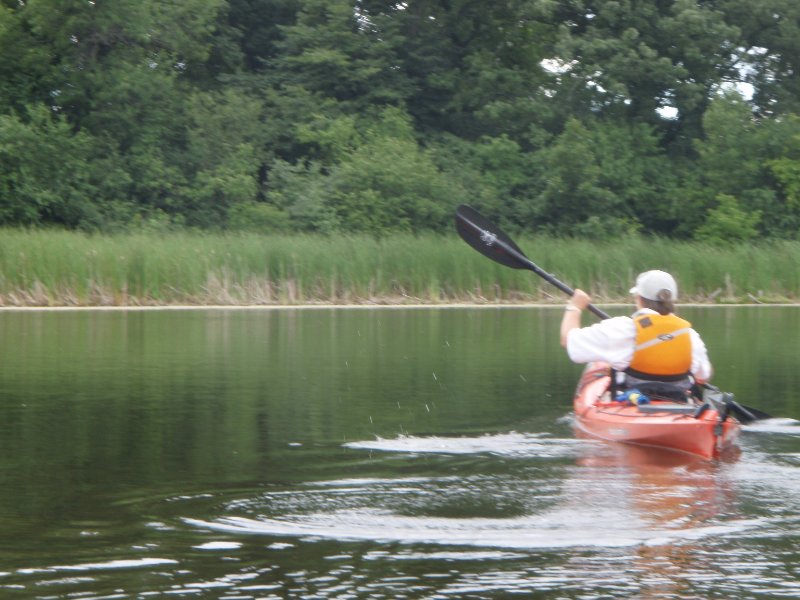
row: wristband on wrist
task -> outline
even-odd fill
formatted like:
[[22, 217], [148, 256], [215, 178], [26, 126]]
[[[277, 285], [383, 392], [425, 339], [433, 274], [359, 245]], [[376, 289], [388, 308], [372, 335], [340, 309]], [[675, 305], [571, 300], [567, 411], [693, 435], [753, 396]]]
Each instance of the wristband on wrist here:
[[570, 303], [567, 303], [564, 310], [567, 311], [574, 311], [581, 312], [581, 308]]

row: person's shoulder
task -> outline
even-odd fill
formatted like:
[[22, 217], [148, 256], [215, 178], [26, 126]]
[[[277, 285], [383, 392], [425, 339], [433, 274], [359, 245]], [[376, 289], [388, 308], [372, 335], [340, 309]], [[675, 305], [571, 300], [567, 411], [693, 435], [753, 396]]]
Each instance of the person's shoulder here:
[[608, 319], [601, 321], [601, 324], [615, 325], [629, 325], [633, 324], [633, 318], [629, 316], [615, 316], [617, 317], [612, 317]]
[[633, 319], [628, 316], [616, 316], [601, 321], [594, 326], [606, 330], [626, 330], [635, 328]]

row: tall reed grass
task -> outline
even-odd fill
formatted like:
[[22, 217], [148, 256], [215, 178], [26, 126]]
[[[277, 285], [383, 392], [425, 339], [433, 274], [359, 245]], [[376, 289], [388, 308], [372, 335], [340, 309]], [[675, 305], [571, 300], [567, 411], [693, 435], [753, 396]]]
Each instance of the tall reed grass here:
[[[0, 306], [152, 305], [183, 304], [207, 305], [337, 303], [562, 302], [563, 294], [532, 273], [500, 266], [476, 253], [455, 236], [397, 235], [382, 239], [354, 236], [280, 236], [249, 234], [171, 233], [137, 233], [109, 236], [60, 231], [4, 229], [0, 231]], [[749, 244], [726, 248], [633, 236], [612, 244], [537, 237], [516, 240], [530, 258], [570, 286], [588, 290], [597, 302], [629, 302], [628, 291], [638, 271], [659, 267], [674, 273], [681, 287], [680, 302], [795, 302], [800, 295], [800, 243]]]

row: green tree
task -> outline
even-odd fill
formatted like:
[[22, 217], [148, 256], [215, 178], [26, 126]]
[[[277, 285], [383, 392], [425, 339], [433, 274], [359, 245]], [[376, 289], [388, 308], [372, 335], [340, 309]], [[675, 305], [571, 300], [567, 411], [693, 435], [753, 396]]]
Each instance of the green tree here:
[[569, 114], [597, 113], [653, 125], [669, 136], [664, 141], [677, 140], [683, 144], [701, 135], [702, 116], [714, 92], [722, 82], [736, 78], [741, 43], [739, 28], [728, 23], [717, 3], [682, 0], [659, 2], [628, 0], [579, 0], [574, 2], [541, 3], [549, 8], [549, 17], [559, 25], [560, 37], [553, 57], [565, 68], [561, 84], [556, 91], [555, 99]]
[[271, 205], [260, 202], [241, 202], [231, 207], [228, 213], [228, 229], [236, 231], [250, 231], [258, 233], [286, 233], [291, 230], [290, 217], [287, 213]]
[[264, 150], [266, 133], [262, 121], [263, 106], [261, 100], [231, 86], [219, 92], [196, 92], [187, 99], [187, 127], [183, 171], [183, 186], [172, 195], [185, 205], [181, 210], [185, 215], [187, 224], [205, 227], [217, 227], [224, 223], [229, 210], [238, 203], [253, 203], [262, 198], [261, 170], [267, 159]]
[[[340, 138], [349, 150], [340, 154], [340, 160], [323, 167], [318, 163], [305, 166], [293, 166], [281, 161], [272, 166], [269, 196], [271, 204], [288, 212], [299, 228], [328, 230], [332, 228], [380, 235], [393, 231], [443, 230], [449, 225], [451, 212], [455, 202], [448, 177], [437, 168], [430, 153], [422, 149], [416, 141], [409, 117], [398, 109], [387, 109], [374, 117], [366, 116], [354, 124], [348, 121], [332, 128], [344, 135]], [[330, 128], [319, 129], [327, 142], [331, 140]]]
[[4, 56], [0, 64], [0, 114], [8, 114], [13, 111], [20, 114], [28, 105], [49, 100], [49, 92], [42, 83], [52, 70], [48, 48], [37, 41], [26, 26], [22, 18], [19, 6], [11, 7], [0, 4], [0, 55]]
[[416, 141], [410, 119], [406, 113], [397, 109], [387, 109], [367, 124], [363, 141], [347, 158], [340, 163], [332, 177], [332, 202], [344, 229], [379, 234], [395, 231], [419, 232], [425, 230], [443, 231], [449, 224], [455, 202], [450, 193], [449, 181], [437, 168], [430, 154], [421, 148]]
[[553, 232], [575, 231], [573, 225], [590, 221], [590, 226], [579, 228], [583, 236], [594, 230], [597, 236], [605, 237], [624, 232], [633, 233], [643, 226], [645, 231], [664, 234], [672, 233], [668, 228], [675, 218], [676, 207], [674, 201], [675, 181], [668, 162], [659, 145], [659, 138], [645, 125], [623, 125], [614, 122], [600, 121], [593, 123], [591, 128], [573, 119], [568, 122], [564, 131], [543, 153], [543, 187], [536, 200], [537, 225]]
[[294, 229], [305, 232], [315, 232], [330, 233], [340, 228], [340, 222], [335, 210], [330, 204], [330, 169], [323, 169], [318, 163], [312, 162], [305, 164], [293, 164], [277, 158], [270, 166], [270, 183], [267, 193], [267, 198], [271, 206], [289, 216], [289, 221]]
[[[631, 230], [693, 238], [699, 227], [737, 215], [720, 197], [731, 196], [744, 216], [761, 215], [754, 226], [765, 237], [795, 237], [800, 226], [797, 174], [800, 99], [800, 5], [792, 0], [663, 0], [506, 0], [497, 3], [480, 0], [188, 0], [178, 3], [153, 0], [0, 0], [0, 116], [2, 120], [2, 220], [7, 223], [57, 223], [72, 227], [114, 228], [150, 219], [194, 226], [247, 228], [258, 221], [275, 230], [388, 232], [448, 229], [453, 204], [469, 200], [511, 228], [615, 237]], [[35, 156], [59, 179], [48, 182]], [[721, 93], [737, 86], [754, 97]]]
[[[768, 162], [769, 171], [775, 178], [779, 192], [773, 205], [780, 207], [779, 215], [770, 215], [771, 222], [770, 233], [776, 236], [795, 239], [800, 238], [800, 132], [791, 138], [791, 146], [787, 148], [785, 154]], [[800, 118], [789, 119], [788, 123], [800, 127]]]
[[689, 229], [693, 230], [705, 220], [707, 211], [716, 205], [719, 194], [736, 197], [743, 211], [760, 213], [762, 217], [759, 223], [762, 235], [769, 237], [794, 237], [800, 224], [800, 205], [793, 201], [791, 167], [793, 159], [800, 157], [800, 120], [790, 115], [779, 120], [758, 118], [751, 107], [738, 93], [729, 93], [718, 97], [712, 102], [704, 117], [705, 138], [694, 143], [698, 158], [695, 166], [697, 177], [687, 182], [687, 194], [695, 200], [693, 213], [687, 215]]
[[269, 63], [270, 69], [266, 73], [270, 85], [284, 87], [299, 86], [311, 92], [319, 92], [340, 102], [345, 110], [365, 109], [374, 104], [396, 103], [402, 102], [404, 95], [403, 74], [395, 66], [394, 47], [395, 39], [382, 40], [382, 33], [366, 15], [359, 13], [359, 4], [348, 0], [297, 0], [298, 10], [295, 22], [279, 27], [282, 37], [273, 43], [278, 52]]
[[759, 211], [750, 212], [743, 210], [735, 197], [725, 194], [717, 195], [717, 206], [708, 211], [706, 221], [698, 229], [695, 236], [697, 240], [720, 245], [726, 245], [738, 242], [745, 242], [756, 238], [759, 234], [757, 226], [761, 216]]
[[535, 3], [528, 0], [509, 0], [502, 2], [485, 2], [481, 0], [423, 0], [409, 3], [370, 2], [402, 8], [382, 12], [390, 17], [391, 24], [382, 28], [392, 33], [399, 67], [408, 81], [409, 94], [405, 97], [408, 108], [422, 132], [447, 132], [466, 139], [475, 140], [485, 136], [495, 137], [505, 134], [525, 148], [535, 147], [542, 131], [550, 128], [552, 111], [546, 93], [551, 78], [540, 65], [542, 59], [551, 55], [551, 46], [556, 37], [556, 26], [541, 19]]
[[755, 3], [748, 0], [726, 0], [719, 4], [730, 22], [741, 30], [741, 50], [737, 76], [732, 80], [753, 85], [753, 104], [759, 114], [773, 116], [788, 114], [800, 114], [800, 4], [792, 0], [761, 0]]
[[28, 118], [24, 120], [16, 116], [0, 115], [0, 224], [30, 224], [55, 223], [73, 227], [96, 220], [96, 190], [90, 179], [91, 138], [80, 133], [74, 134], [63, 118], [53, 118], [46, 107], [36, 106], [27, 110]]
[[475, 141], [459, 138], [451, 134], [446, 134], [428, 146], [432, 159], [440, 171], [447, 176], [450, 183], [449, 197], [468, 202], [510, 230], [519, 230], [536, 222], [532, 216], [532, 200], [536, 195], [541, 174], [541, 162], [535, 152], [526, 152], [521, 145], [506, 135], [494, 136], [484, 136]]
[[[97, 205], [97, 211], [126, 218], [146, 210], [160, 210], [177, 216], [190, 207], [182, 204], [176, 194], [194, 174], [184, 172], [187, 119], [183, 76], [191, 63], [204, 61], [209, 55], [209, 42], [222, 0], [184, 2], [177, 4], [132, 0], [85, 2], [81, 0], [41, 0], [18, 4], [0, 36], [3, 50], [9, 41], [24, 39], [29, 43], [25, 50], [12, 50], [26, 68], [25, 76], [18, 77], [12, 89], [26, 89], [29, 105], [47, 104], [52, 115], [59, 115], [70, 124], [75, 137], [93, 148], [80, 176], [92, 180], [115, 208], [109, 212]], [[15, 103], [3, 98], [0, 105], [14, 108]], [[88, 215], [84, 208], [74, 213]], [[99, 169], [95, 165], [114, 168]]]

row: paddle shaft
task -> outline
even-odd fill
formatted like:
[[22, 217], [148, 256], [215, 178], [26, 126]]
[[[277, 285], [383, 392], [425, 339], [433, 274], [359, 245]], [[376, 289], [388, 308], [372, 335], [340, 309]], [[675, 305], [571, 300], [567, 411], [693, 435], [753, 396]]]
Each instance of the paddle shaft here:
[[[520, 254], [501, 240], [497, 240], [497, 244], [503, 245], [505, 251], [514, 256], [528, 269], [532, 271], [549, 283], [553, 285], [570, 297], [574, 294], [574, 290], [551, 274], [545, 271], [525, 256]], [[597, 316], [602, 319], [607, 319], [611, 317], [601, 309], [592, 304], [588, 304], [587, 309]]]

